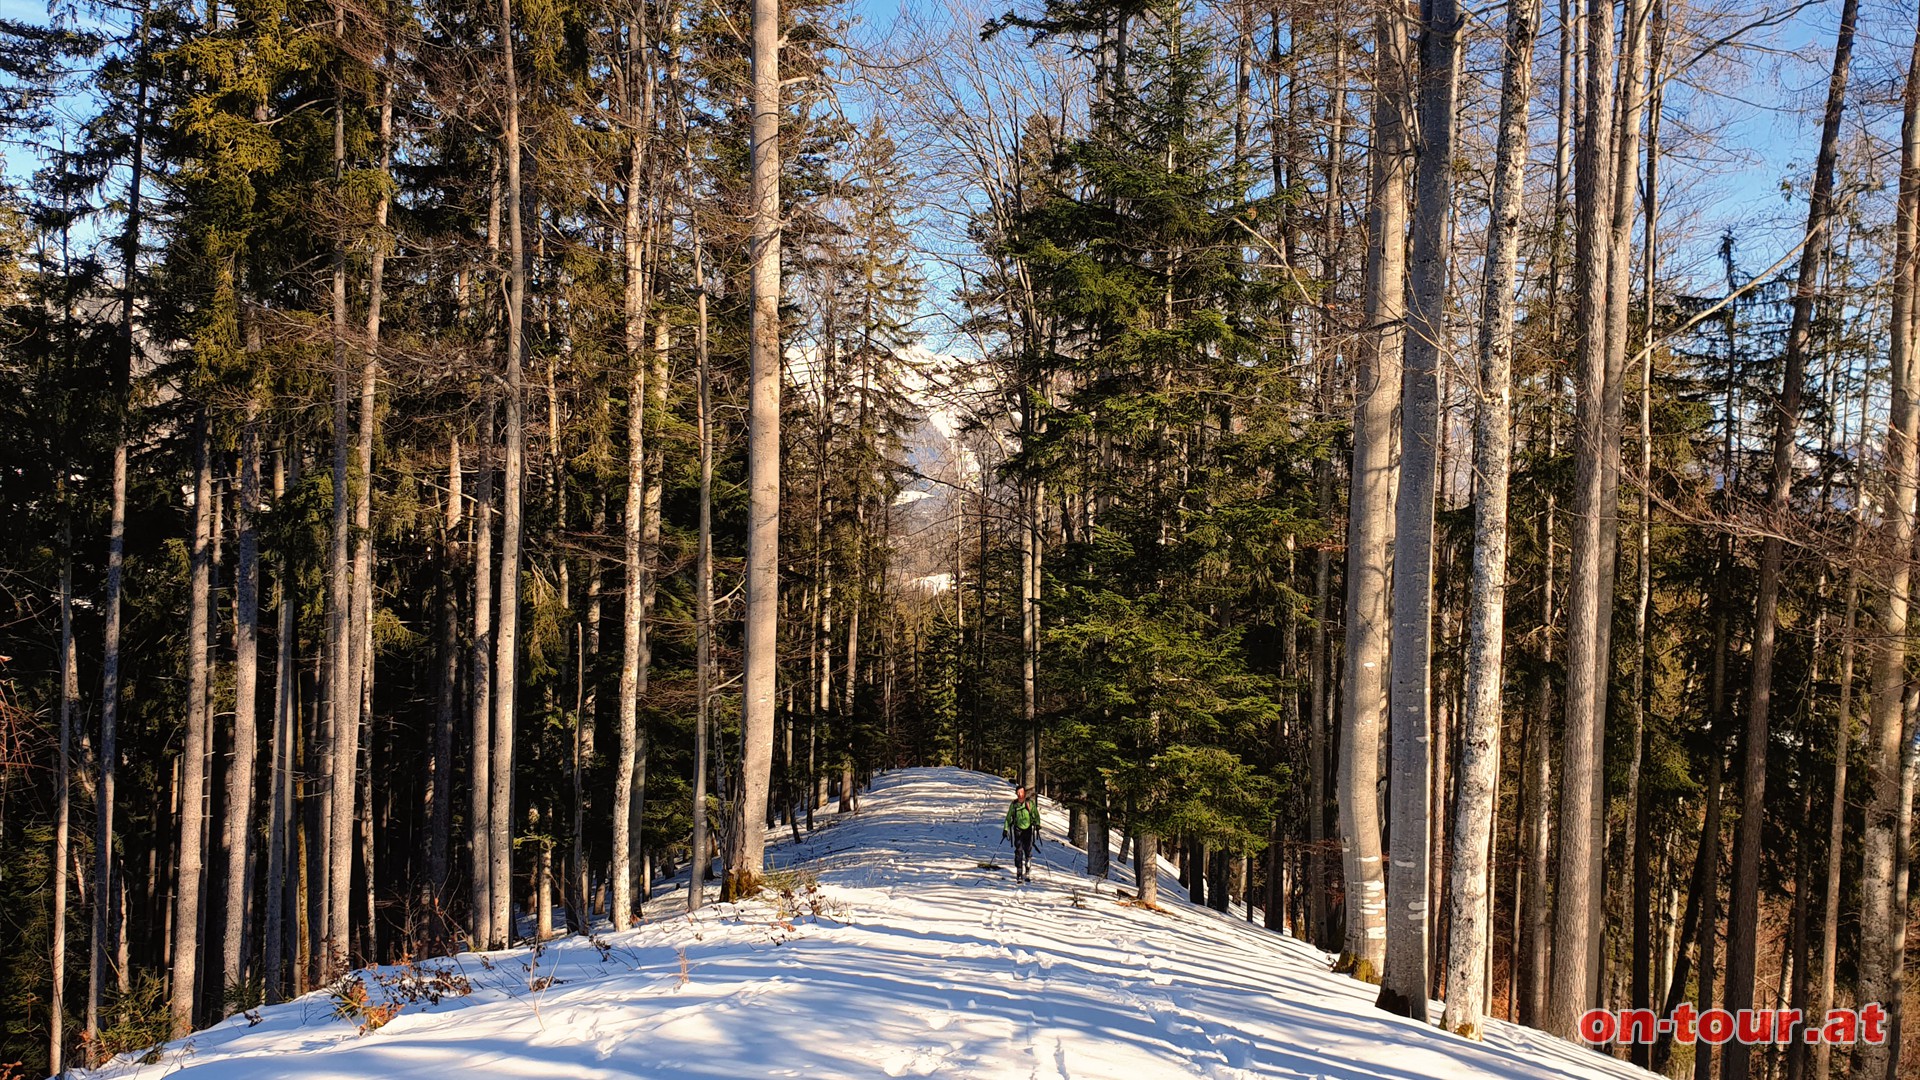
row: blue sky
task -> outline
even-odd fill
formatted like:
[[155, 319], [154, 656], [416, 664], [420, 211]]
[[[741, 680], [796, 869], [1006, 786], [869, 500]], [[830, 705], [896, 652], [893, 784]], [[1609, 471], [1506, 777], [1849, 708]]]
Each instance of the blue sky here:
[[[1779, 19], [1777, 25], [1750, 32], [1743, 49], [1677, 75], [1667, 100], [1668, 149], [1661, 192], [1674, 220], [1662, 227], [1699, 237], [1702, 242], [1672, 257], [1674, 271], [1717, 275], [1716, 238], [1724, 228], [1737, 232], [1743, 265], [1757, 271], [1795, 243], [1803, 207], [1782, 200], [1782, 179], [1805, 173], [1812, 155], [1840, 0], [1702, 0], [1690, 6], [1700, 12], [1737, 3], [1743, 15], [1724, 19], [1727, 27]], [[1913, 0], [1863, 0], [1855, 65], [1853, 127], [1872, 122], [1884, 140], [1897, 125], [1897, 107], [1891, 99], [1912, 43]], [[851, 9], [864, 25], [863, 38], [883, 38], [903, 8], [925, 6], [909, 0], [851, 0]], [[0, 0], [0, 17], [42, 23], [49, 18], [49, 4], [32, 0]], [[1483, 42], [1498, 30], [1503, 4], [1489, 0], [1470, 8]], [[17, 182], [25, 180], [36, 163], [17, 147], [6, 148], [6, 173]], [[1556, 2], [1548, 0], [1543, 48], [1551, 51]], [[1551, 117], [1536, 117], [1536, 137], [1551, 138]], [[1551, 55], [1543, 51], [1541, 78], [1551, 78]], [[1710, 93], [1689, 85], [1695, 76], [1713, 85]], [[62, 10], [71, 10], [70, 0], [59, 0]]]

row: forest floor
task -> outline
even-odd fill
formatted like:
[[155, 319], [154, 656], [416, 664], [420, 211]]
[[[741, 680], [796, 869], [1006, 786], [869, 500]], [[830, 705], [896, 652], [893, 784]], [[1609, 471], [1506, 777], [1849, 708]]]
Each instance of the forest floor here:
[[1647, 1077], [1615, 1059], [1531, 1030], [1495, 1021], [1479, 1044], [1375, 1010], [1373, 988], [1329, 972], [1329, 957], [1308, 945], [1191, 903], [1163, 866], [1160, 912], [1123, 904], [1132, 875], [1117, 866], [1111, 882], [1084, 877], [1084, 855], [1064, 843], [1066, 813], [1049, 804], [1032, 884], [1014, 885], [1011, 850], [998, 837], [1010, 790], [1004, 779], [950, 768], [883, 773], [854, 814], [818, 816], [816, 832], [769, 846], [779, 892], [770, 898], [685, 912], [684, 886], [659, 889], [640, 928], [486, 954], [468, 954], [360, 973], [365, 1002], [345, 1007], [328, 991], [241, 1015], [138, 1059], [124, 1058], [85, 1076], [155, 1078], [185, 1073], [199, 1080], [433, 1078], [705, 1078], [926, 1076], [1051, 1078], [1272, 1077], [1396, 1080]]

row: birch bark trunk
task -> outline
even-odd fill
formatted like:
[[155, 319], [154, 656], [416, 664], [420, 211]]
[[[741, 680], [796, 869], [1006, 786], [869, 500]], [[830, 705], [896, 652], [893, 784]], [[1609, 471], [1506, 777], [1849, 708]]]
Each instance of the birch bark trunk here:
[[[623, 642], [617, 722], [619, 746], [616, 762], [612, 814], [612, 919], [616, 930], [630, 926], [634, 910], [634, 791], [640, 748], [638, 708], [645, 629], [644, 603], [645, 429], [648, 366], [644, 358], [648, 301], [647, 258], [643, 207], [646, 170], [645, 118], [633, 114], [629, 139], [622, 245], [624, 262], [624, 349], [629, 367], [626, 494], [623, 522], [624, 567]], [[630, 27], [624, 93], [631, 99], [639, 76], [642, 33], [637, 24]]]

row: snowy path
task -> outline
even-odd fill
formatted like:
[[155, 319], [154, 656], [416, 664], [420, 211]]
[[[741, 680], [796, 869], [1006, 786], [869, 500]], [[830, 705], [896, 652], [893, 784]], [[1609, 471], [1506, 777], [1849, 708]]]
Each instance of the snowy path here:
[[421, 966], [465, 973], [474, 993], [406, 1007], [381, 1029], [362, 1035], [320, 994], [235, 1019], [165, 1048], [151, 1064], [123, 1061], [89, 1076], [153, 1078], [185, 1072], [198, 1080], [416, 1078], [691, 1078], [932, 1076], [1141, 1080], [1176, 1076], [1434, 1080], [1475, 1077], [1646, 1077], [1623, 1063], [1531, 1031], [1493, 1022], [1486, 1044], [1473, 1043], [1373, 1010], [1373, 989], [1326, 972], [1326, 957], [1305, 945], [1180, 900], [1163, 874], [1164, 915], [1119, 905], [1114, 882], [1096, 883], [1078, 873], [1084, 856], [1064, 844], [1065, 815], [1050, 808], [1033, 884], [1016, 888], [998, 826], [1010, 789], [996, 778], [949, 768], [883, 774], [857, 815], [832, 816], [801, 844], [772, 847], [774, 863], [818, 872], [824, 915], [786, 918], [769, 904], [711, 905], [690, 920], [671, 892], [655, 900], [647, 924], [630, 932], [480, 956], [471, 953]]

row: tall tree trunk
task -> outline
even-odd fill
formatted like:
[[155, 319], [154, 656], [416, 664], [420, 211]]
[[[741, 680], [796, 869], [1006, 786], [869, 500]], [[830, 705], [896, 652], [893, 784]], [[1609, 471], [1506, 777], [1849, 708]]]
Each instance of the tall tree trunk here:
[[1504, 673], [1503, 649], [1511, 435], [1511, 362], [1517, 273], [1534, 45], [1538, 27], [1539, 0], [1511, 0], [1508, 7], [1499, 127], [1478, 349], [1479, 399], [1474, 432], [1475, 527], [1466, 682], [1466, 706], [1452, 852], [1452, 909], [1443, 1028], [1478, 1040], [1487, 1003], [1486, 973], [1490, 953], [1493, 831], [1497, 819]]
[[[1711, 749], [1703, 826], [1700, 843], [1707, 849], [1701, 856], [1704, 869], [1701, 884], [1701, 918], [1699, 927], [1698, 958], [1699, 1011], [1704, 1012], [1715, 1005], [1719, 930], [1720, 846], [1722, 827], [1721, 800], [1724, 776], [1724, 756], [1720, 741], [1729, 725], [1726, 696], [1728, 651], [1730, 647], [1726, 597], [1714, 596], [1714, 643], [1710, 674], [1708, 743]], [[1713, 1056], [1710, 1047], [1695, 1046], [1695, 1080], [1711, 1080]], [[1731, 543], [1725, 540], [1719, 563], [1719, 575], [1727, 574], [1733, 561]]]
[[[1920, 457], [1914, 442], [1920, 435], [1920, 328], [1915, 307], [1920, 265], [1915, 262], [1920, 240], [1920, 34], [1917, 30], [1904, 96], [1901, 166], [1895, 233], [1891, 338], [1892, 394], [1885, 450], [1891, 495], [1885, 509], [1886, 594], [1878, 608], [1877, 641], [1870, 664], [1870, 718], [1865, 744], [1867, 790], [1872, 793], [1864, 822], [1858, 974], [1859, 1001], [1895, 1002], [1904, 992], [1894, 976], [1899, 965], [1890, 948], [1896, 935], [1894, 877], [1906, 854], [1895, 848], [1896, 830], [1910, 809], [1900, 805], [1902, 783], [1903, 705], [1915, 522], [1914, 502]], [[1884, 1080], [1897, 1063], [1897, 1046], [1862, 1044], [1854, 1048], [1851, 1075], [1857, 1080]]]
[[[390, 202], [389, 185], [383, 184], [374, 206], [370, 232], [366, 319], [362, 347], [355, 452], [359, 483], [354, 489], [353, 576], [352, 620], [358, 719], [353, 727], [354, 751], [362, 776], [358, 782], [359, 796], [352, 816], [362, 840], [362, 883], [366, 900], [365, 961], [376, 962], [375, 886], [376, 872], [372, 840], [373, 805], [371, 801], [372, 699], [374, 680], [373, 628], [376, 617], [373, 595], [374, 535], [372, 518], [373, 454], [377, 420], [377, 385], [383, 313], [385, 259]], [[392, 156], [393, 87], [391, 77], [380, 72], [381, 96], [378, 127], [379, 167], [383, 179], [390, 172]], [[345, 865], [351, 879], [351, 861]]]
[[[1332, 555], [1325, 545], [1315, 545], [1313, 603], [1308, 652], [1309, 676], [1308, 715], [1308, 802], [1306, 876], [1307, 927], [1303, 937], [1318, 948], [1325, 948], [1331, 940], [1330, 889], [1326, 856], [1327, 826], [1327, 771], [1329, 766], [1328, 705], [1330, 700], [1327, 622], [1331, 619], [1331, 579]], [[1325, 457], [1316, 463], [1316, 503], [1323, 520], [1331, 520], [1333, 505], [1333, 462]], [[1325, 369], [1320, 376], [1323, 388], [1334, 374]]]
[[[318, 957], [317, 976], [324, 982], [343, 972], [349, 961], [349, 911], [353, 807], [356, 785], [359, 696], [351, 644], [351, 481], [349, 465], [352, 434], [350, 406], [355, 373], [349, 365], [348, 297], [345, 236], [337, 236], [332, 241], [331, 268], [333, 404], [332, 514], [328, 572], [329, 589], [327, 643], [329, 666], [321, 771], [324, 786], [318, 868], [324, 945]], [[346, 79], [343, 60], [336, 60], [333, 144], [333, 178], [336, 186], [344, 185], [346, 170]], [[336, 40], [344, 43], [346, 24], [345, 3], [335, 0], [334, 29]]]
[[493, 615], [492, 606], [493, 453], [494, 447], [493, 405], [490, 401], [483, 410], [478, 442], [477, 478], [474, 513], [472, 519], [473, 637], [469, 679], [471, 694], [469, 846], [470, 850], [471, 930], [475, 948], [490, 949], [497, 945], [492, 933], [492, 872], [491, 851], [493, 828], [491, 820]]
[[570, 846], [562, 888], [567, 929], [570, 934], [582, 934], [590, 928], [590, 917], [585, 904], [587, 892], [584, 886], [584, 871], [586, 862], [585, 823], [587, 807], [584, 771], [591, 751], [587, 744], [588, 725], [587, 716], [588, 649], [585, 623], [575, 623], [576, 652], [574, 728], [571, 751], [572, 808]]
[[[1609, 274], [1606, 303], [1606, 343], [1600, 420], [1601, 440], [1597, 606], [1595, 612], [1594, 691], [1597, 743], [1594, 753], [1591, 836], [1595, 851], [1604, 859], [1607, 852], [1608, 820], [1605, 787], [1604, 735], [1611, 684], [1611, 641], [1620, 530], [1619, 489], [1623, 465], [1624, 393], [1630, 288], [1632, 234], [1638, 188], [1641, 127], [1647, 95], [1643, 77], [1648, 45], [1647, 23], [1652, 0], [1628, 0], [1622, 7], [1622, 49], [1615, 89], [1616, 124], [1614, 138], [1607, 265]], [[1590, 875], [1588, 997], [1601, 1001], [1613, 952], [1604, 948], [1609, 916], [1604, 871]], [[1626, 853], [1631, 822], [1622, 824], [1622, 854]], [[1637, 759], [1630, 759], [1629, 774], [1637, 774]]]
[[[1857, 568], [1849, 567], [1841, 645], [1839, 686], [1835, 717], [1833, 778], [1830, 801], [1820, 955], [1815, 1004], [1809, 1012], [1810, 1018], [1825, 1018], [1834, 1002], [1847, 802], [1848, 751], [1852, 734], [1855, 637], [1858, 615], [1859, 584]], [[1828, 1080], [1831, 1045], [1824, 1042], [1812, 1046], [1812, 1076], [1818, 1080]]]
[[622, 242], [624, 269], [623, 307], [625, 360], [628, 366], [626, 493], [623, 521], [624, 561], [623, 643], [617, 723], [619, 740], [612, 811], [612, 918], [615, 929], [627, 929], [634, 915], [638, 808], [635, 795], [643, 780], [639, 771], [645, 742], [639, 723], [639, 705], [646, 669], [648, 579], [645, 540], [647, 491], [645, 421], [648, 398], [647, 320], [650, 292], [646, 223], [648, 135], [652, 119], [638, 110], [636, 84], [643, 79], [644, 34], [637, 18], [630, 26], [624, 78], [629, 115], [628, 154]]
[[1106, 878], [1110, 871], [1110, 826], [1107, 805], [1107, 794], [1104, 777], [1096, 773], [1092, 781], [1088, 799], [1087, 820], [1086, 872], [1089, 877]]
[[[579, 787], [590, 786], [585, 771], [591, 769], [597, 752], [604, 585], [604, 567], [601, 558], [589, 560], [583, 651], [582, 696], [577, 705], [578, 721], [575, 748], [582, 779]], [[586, 840], [587, 821], [597, 804], [582, 790], [576, 790], [574, 842], [568, 869], [568, 920], [570, 932], [590, 934], [596, 906], [593, 894], [592, 851]], [[596, 495], [588, 524], [594, 536], [606, 536], [607, 521], [605, 496]]]
[[227, 856], [222, 990], [245, 987], [251, 907], [250, 851], [257, 748], [256, 715], [258, 672], [258, 540], [256, 522], [260, 493], [260, 458], [257, 404], [250, 402], [241, 441], [241, 471], [236, 518], [238, 541], [235, 593], [235, 708], [233, 726], [233, 755], [227, 774], [226, 833]]
[[1393, 539], [1393, 497], [1398, 469], [1394, 432], [1395, 410], [1401, 396], [1401, 364], [1405, 341], [1406, 215], [1411, 160], [1409, 58], [1410, 15], [1403, 0], [1389, 0], [1376, 15], [1376, 87], [1365, 305], [1367, 331], [1361, 339], [1356, 367], [1354, 442], [1348, 522], [1346, 685], [1337, 780], [1347, 900], [1346, 938], [1341, 967], [1366, 982], [1378, 981], [1386, 950], [1386, 897], [1380, 845], [1379, 756], [1382, 720], [1388, 708], [1389, 596]]
[[[1550, 861], [1552, 821], [1552, 768], [1549, 725], [1552, 711], [1551, 677], [1543, 671], [1537, 678], [1536, 700], [1528, 727], [1523, 803], [1527, 817], [1525, 891], [1515, 902], [1525, 908], [1520, 917], [1525, 940], [1520, 965], [1524, 990], [1519, 996], [1518, 1022], [1537, 1027], [1545, 1021], [1552, 923], [1550, 908]], [[1548, 615], [1545, 625], [1552, 626], [1552, 557], [1548, 557], [1543, 583], [1543, 609]], [[1552, 502], [1549, 498], [1549, 512], [1542, 524], [1548, 555], [1552, 556]], [[1550, 660], [1551, 646], [1543, 646], [1543, 656]]]
[[[385, 187], [373, 206], [371, 226], [371, 255], [367, 277], [367, 321], [359, 358], [359, 424], [353, 433], [353, 458], [357, 482], [353, 486], [353, 594], [348, 616], [353, 694], [349, 710], [335, 718], [347, 724], [335, 732], [348, 771], [370, 771], [372, 755], [372, 517], [372, 448], [380, 367], [380, 306], [386, 273], [386, 227], [388, 199]], [[334, 897], [340, 901], [340, 922], [351, 925], [351, 886], [353, 879], [353, 837], [361, 839], [361, 881], [367, 897], [367, 921], [362, 927], [364, 961], [374, 962], [374, 860], [372, 856], [372, 777], [362, 774], [350, 786], [357, 795], [334, 803]], [[395, 113], [390, 80], [380, 99], [380, 169], [385, 172], [391, 160]], [[348, 949], [352, 937], [342, 933], [342, 949]]]
[[202, 919], [203, 837], [207, 825], [205, 767], [210, 744], [209, 689], [210, 594], [213, 505], [210, 416], [203, 405], [195, 423], [195, 487], [188, 601], [186, 726], [179, 760], [177, 871], [172, 937], [170, 1016], [172, 1037], [188, 1035], [197, 1020], [198, 967]]
[[447, 899], [452, 820], [452, 765], [460, 673], [457, 582], [459, 562], [458, 535], [464, 512], [462, 454], [459, 432], [452, 432], [447, 441], [447, 489], [439, 556], [438, 608], [439, 664], [432, 761], [426, 804], [428, 817], [426, 895], [435, 938], [445, 936], [444, 911]]
[[[298, 735], [296, 671], [294, 654], [297, 632], [297, 604], [291, 554], [282, 553], [277, 567], [275, 689], [271, 743], [263, 968], [264, 999], [269, 1005], [280, 1002], [284, 985], [285, 947], [289, 928], [285, 917], [288, 910], [288, 849], [292, 837], [294, 750]], [[298, 455], [290, 445], [283, 445], [275, 456], [272, 503], [281, 506], [289, 484], [297, 482]]]
[[1401, 400], [1402, 457], [1395, 511], [1392, 590], [1391, 683], [1391, 813], [1385, 965], [1377, 1004], [1387, 1011], [1426, 1022], [1429, 1000], [1429, 848], [1433, 829], [1431, 655], [1436, 451], [1440, 441], [1438, 379], [1439, 358], [1447, 337], [1445, 310], [1449, 264], [1447, 239], [1452, 203], [1454, 111], [1457, 97], [1459, 12], [1456, 0], [1422, 0], [1418, 100], [1419, 146], [1415, 193], [1410, 297]]
[[[1635, 642], [1632, 702], [1634, 748], [1630, 774], [1631, 823], [1626, 833], [1631, 879], [1632, 942], [1629, 969], [1629, 998], [1634, 1009], [1651, 1009], [1653, 1002], [1652, 906], [1657, 889], [1652, 879], [1650, 808], [1645, 789], [1645, 753], [1648, 737], [1647, 724], [1652, 688], [1652, 649], [1649, 623], [1652, 606], [1652, 390], [1658, 256], [1660, 127], [1664, 96], [1662, 68], [1665, 43], [1666, 12], [1664, 0], [1655, 0], [1650, 48], [1651, 105], [1647, 125], [1642, 268], [1643, 344], [1639, 354], [1638, 428], [1640, 481], [1636, 561]], [[1644, 1068], [1651, 1063], [1652, 1044], [1640, 1039], [1630, 1046], [1630, 1060]]]
[[1886, 1029], [1889, 1052], [1887, 1080], [1900, 1080], [1900, 1050], [1905, 984], [1906, 942], [1908, 933], [1910, 904], [1909, 883], [1912, 866], [1912, 807], [1915, 790], [1920, 784], [1920, 744], [1915, 743], [1913, 718], [1920, 709], [1920, 692], [1910, 684], [1906, 709], [1909, 719], [1903, 738], [1899, 796], [1894, 832], [1894, 849], [1897, 854], [1892, 896], [1893, 939], [1887, 945], [1893, 960], [1888, 982], [1898, 990], [1886, 1002], [1887, 1023]]
[[[662, 440], [652, 440], [648, 447], [645, 466], [646, 480], [642, 503], [640, 616], [637, 691], [642, 700], [648, 695], [652, 654], [651, 631], [654, 619], [658, 585], [658, 563], [661, 544], [664, 483]], [[666, 414], [667, 356], [671, 336], [663, 313], [653, 320], [653, 341], [646, 387], [646, 411], [658, 418]], [[644, 725], [639, 732], [632, 805], [632, 833], [637, 842], [643, 834], [650, 740]], [[643, 874], [639, 889], [642, 900], [651, 899], [651, 877]], [[652, 91], [648, 92], [648, 113], [652, 113]]]
[[[135, 329], [139, 292], [138, 262], [143, 218], [143, 182], [146, 169], [148, 83], [145, 64], [137, 68], [126, 212], [119, 240], [122, 280], [113, 401], [115, 437], [110, 482], [98, 761], [99, 780], [96, 786], [94, 893], [85, 1029], [86, 1045], [100, 1048], [100, 1012], [107, 973], [116, 966], [108, 953], [124, 940], [110, 917], [110, 898], [116, 894], [114, 873], [114, 816], [118, 755], [117, 736], [120, 690], [120, 667], [128, 462], [132, 406], [131, 383], [138, 346]], [[144, 51], [151, 11], [144, 1], [140, 7], [138, 39]], [[118, 965], [121, 979], [127, 975], [126, 965]]]
[[[1554, 661], [1558, 495], [1550, 486], [1539, 530], [1543, 555], [1540, 649], [1541, 669], [1535, 680], [1534, 713], [1527, 728], [1531, 738], [1525, 750], [1526, 876], [1521, 925], [1525, 940], [1520, 975], [1525, 987], [1519, 1002], [1519, 1022], [1535, 1027], [1545, 1027], [1552, 928], [1549, 869], [1553, 819], [1551, 773], [1553, 682], [1550, 671]], [[1548, 246], [1548, 337], [1558, 349], [1566, 348], [1561, 317], [1568, 187], [1572, 169], [1572, 145], [1576, 121], [1580, 21], [1577, 0], [1559, 0], [1559, 13], [1556, 129], [1550, 236]], [[1547, 399], [1544, 409], [1548, 457], [1559, 454], [1556, 408], [1561, 376], [1550, 370], [1543, 379]]]
[[[1709, 859], [1717, 858], [1717, 847], [1702, 842], [1698, 847], [1690, 879], [1684, 912], [1677, 930], [1677, 938], [1671, 942], [1674, 957], [1667, 984], [1661, 1015], [1671, 1015], [1685, 998], [1691, 973], [1690, 944], [1698, 934], [1705, 901], [1704, 895], [1708, 879]], [[1650, 1070], [1657, 1073], [1664, 1073], [1671, 1053], [1672, 1033], [1658, 1034], [1652, 1050]]]
[[[371, 757], [374, 727], [370, 719], [363, 721], [359, 742], [357, 807], [355, 821], [362, 873], [359, 881], [365, 921], [357, 928], [361, 963], [379, 963], [376, 889], [376, 863], [374, 838], [376, 805], [373, 800]], [[369, 717], [371, 712], [369, 692], [371, 683], [370, 675], [363, 678], [362, 717]], [[371, 635], [368, 631], [367, 654], [371, 652]]]
[[1610, 247], [1608, 236], [1613, 190], [1613, 97], [1614, 37], [1612, 4], [1595, 0], [1587, 15], [1586, 119], [1577, 133], [1576, 241], [1577, 309], [1575, 477], [1567, 629], [1568, 646], [1565, 739], [1563, 754], [1552, 981], [1548, 994], [1547, 1030], [1570, 1039], [1576, 1037], [1577, 1018], [1592, 1003], [1591, 980], [1595, 973], [1593, 900], [1598, 876], [1596, 864], [1604, 855], [1594, 824], [1599, 810], [1595, 793], [1602, 771], [1605, 656], [1599, 623], [1611, 572], [1602, 552], [1603, 489], [1606, 431], [1603, 406], [1607, 388], [1607, 327]]
[[[697, 406], [699, 499], [695, 589], [696, 643], [696, 706], [692, 822], [692, 861], [688, 899], [689, 911], [697, 910], [703, 902], [705, 881], [711, 868], [707, 803], [708, 744], [710, 739], [713, 617], [712, 539], [713, 451], [711, 377], [709, 362], [708, 305], [701, 231], [697, 215], [688, 211], [693, 243], [693, 271], [696, 310], [695, 341], [698, 386]], [[788, 822], [793, 823], [790, 785], [787, 802]], [[685, 146], [690, 160], [692, 151], [690, 142]]]
[[[1041, 481], [1035, 476], [1021, 478], [1018, 487], [1022, 514], [1020, 524], [1020, 573], [1022, 668], [1022, 781], [1030, 792], [1037, 791], [1040, 779], [1037, 683], [1040, 648], [1040, 596], [1043, 514]], [[1023, 445], [1029, 445], [1038, 439], [1037, 395], [1029, 385], [1023, 389], [1022, 425], [1028, 436]], [[853, 657], [849, 652], [849, 683]]]
[[489, 822], [491, 827], [492, 940], [507, 945], [512, 939], [512, 818], [517, 688], [518, 592], [521, 552], [525, 435], [522, 359], [527, 280], [522, 218], [521, 147], [518, 80], [513, 34], [512, 0], [500, 0], [499, 21], [505, 89], [505, 116], [503, 150], [509, 262], [505, 354], [505, 440], [503, 504], [495, 649]]
[[[1818, 280], [1834, 205], [1832, 188], [1859, 0], [1846, 0], [1837, 34], [1820, 143], [1809, 204], [1805, 244], [1801, 251], [1773, 433], [1773, 468], [1763, 524], [1743, 759], [1741, 813], [1737, 824], [1729, 907], [1726, 1007], [1736, 1013], [1753, 1005], [1759, 917], [1759, 881], [1765, 813], [1766, 763], [1780, 587], [1785, 553], [1781, 529], [1786, 527], [1793, 481], [1793, 463]], [[1748, 1080], [1751, 1047], [1734, 1039], [1723, 1050], [1722, 1080]]]
[[[84, 1038], [88, 1047], [100, 1047], [100, 1013], [105, 982], [116, 963], [108, 955], [115, 945], [117, 927], [111, 922], [108, 898], [114, 895], [114, 815], [118, 757], [117, 736], [120, 689], [120, 651], [128, 459], [128, 394], [123, 370], [116, 402], [118, 432], [113, 455], [109, 496], [109, 535], [104, 610], [104, 636], [96, 797], [94, 895], [88, 966], [88, 985]], [[133, 347], [130, 320], [125, 331], [128, 368]], [[126, 318], [131, 318], [129, 302]]]
[[[1323, 948], [1332, 944], [1333, 916], [1329, 902], [1332, 884], [1327, 863], [1327, 771], [1331, 765], [1329, 735], [1332, 699], [1332, 675], [1327, 626], [1332, 616], [1331, 585], [1333, 555], [1327, 544], [1316, 545], [1314, 609], [1309, 649], [1310, 676], [1310, 737], [1309, 902], [1312, 913], [1310, 941]], [[1321, 328], [1323, 340], [1332, 340], [1340, 330], [1339, 295], [1342, 202], [1345, 150], [1348, 36], [1343, 31], [1333, 35], [1328, 111], [1321, 272], [1325, 284], [1322, 297]], [[1316, 463], [1317, 506], [1324, 520], [1333, 520], [1334, 463], [1330, 456]], [[1320, 365], [1316, 395], [1320, 408], [1329, 415], [1334, 410], [1336, 366], [1331, 360]]]
[[[1783, 982], [1790, 972], [1790, 989], [1776, 1005], [1797, 1010], [1800, 1017], [1807, 1018], [1810, 957], [1809, 921], [1811, 916], [1812, 847], [1810, 830], [1795, 843], [1794, 892], [1790, 917], [1790, 928], [1783, 959]], [[1804, 1080], [1808, 1048], [1801, 1038], [1808, 1026], [1804, 1019], [1789, 1026], [1782, 1036], [1794, 1041], [1774, 1056], [1773, 1072], [1776, 1077], [1783, 1076], [1788, 1080]], [[1813, 785], [1803, 783], [1799, 820], [1812, 825], [1815, 811]], [[1821, 634], [1816, 628], [1813, 656], [1821, 657]], [[1805, 739], [1807, 724], [1796, 723], [1795, 736]], [[1824, 608], [1826, 585], [1823, 574], [1819, 600]], [[1818, 677], [1816, 660], [1814, 678]]]
[[[51, 921], [51, 983], [48, 1004], [49, 1071], [56, 1077], [63, 1075], [65, 1001], [67, 897], [69, 878], [70, 828], [71, 747], [78, 696], [78, 677], [72, 619], [72, 534], [70, 505], [64, 505], [60, 543], [62, 555], [59, 585], [60, 633], [58, 678], [60, 687], [57, 754], [55, 778], [55, 828], [52, 858], [53, 890]], [[69, 501], [64, 478], [58, 483], [63, 504]], [[96, 894], [96, 904], [104, 905], [106, 897]]]
[[1136, 899], [1144, 907], [1151, 910], [1157, 907], [1158, 887], [1159, 837], [1150, 833], [1139, 833], [1134, 844], [1136, 887]]
[[748, 411], [748, 530], [745, 576], [746, 605], [742, 682], [743, 722], [742, 788], [733, 825], [725, 895], [730, 899], [753, 893], [764, 863], [764, 828], [770, 780], [777, 666], [781, 340], [779, 321], [781, 224], [779, 188], [780, 164], [779, 0], [754, 0], [752, 26], [752, 238], [750, 354], [751, 360]]

